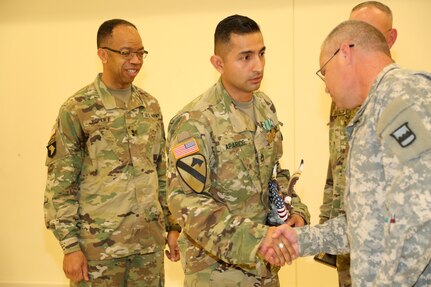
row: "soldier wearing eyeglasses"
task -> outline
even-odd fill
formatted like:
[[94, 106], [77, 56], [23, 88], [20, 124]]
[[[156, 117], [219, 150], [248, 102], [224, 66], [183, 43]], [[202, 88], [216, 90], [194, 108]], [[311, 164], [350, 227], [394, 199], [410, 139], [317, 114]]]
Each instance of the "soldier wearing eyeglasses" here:
[[71, 286], [124, 286], [132, 283], [136, 286], [164, 286], [163, 252], [167, 241], [169, 250], [166, 255], [173, 261], [179, 260], [177, 241], [180, 228], [172, 219], [166, 203], [165, 154], [165, 137], [161, 111], [157, 100], [145, 91], [132, 84], [138, 74], [147, 55], [136, 27], [130, 22], [119, 19], [105, 21], [100, 27], [97, 34], [97, 53], [103, 65], [103, 73], [97, 75], [94, 81], [77, 92], [61, 106], [47, 149], [48, 176], [44, 204], [46, 226], [53, 231], [64, 252], [63, 268], [66, 276], [71, 280]]
[[[294, 247], [302, 257], [322, 252], [333, 254], [351, 253], [351, 269], [352, 286], [383, 286], [398, 287], [405, 286], [426, 287], [431, 286], [431, 140], [431, 73], [403, 69], [394, 63], [384, 35], [373, 26], [362, 21], [350, 20], [340, 24], [332, 30], [323, 43], [320, 55], [321, 67], [339, 48], [339, 52], [326, 66], [325, 83], [332, 99], [339, 108], [347, 109], [360, 108], [347, 126], [347, 133], [349, 140], [349, 153], [346, 164], [346, 187], [344, 201], [345, 213], [316, 226], [282, 230]], [[281, 230], [275, 230], [274, 237], [278, 236]]]
[[[359, 108], [347, 109], [336, 107], [335, 103], [332, 103], [331, 107], [329, 125], [329, 139], [330, 157], [328, 166], [327, 177], [324, 189], [323, 202], [320, 208], [319, 223], [323, 223], [329, 219], [345, 213], [344, 202], [344, 192], [346, 185], [345, 173], [346, 167], [346, 161], [349, 148], [346, 127], [356, 113]], [[384, 4], [376, 1], [367, 1], [359, 4], [352, 8], [350, 19], [364, 21], [376, 27], [384, 35], [389, 48], [395, 43], [397, 36], [397, 30], [392, 26], [393, 22], [392, 10]], [[336, 265], [340, 287], [351, 287], [350, 268], [350, 254], [336, 255]], [[317, 74], [324, 80], [324, 76], [326, 65], [322, 65]], [[328, 62], [340, 52], [339, 48], [328, 61]]]

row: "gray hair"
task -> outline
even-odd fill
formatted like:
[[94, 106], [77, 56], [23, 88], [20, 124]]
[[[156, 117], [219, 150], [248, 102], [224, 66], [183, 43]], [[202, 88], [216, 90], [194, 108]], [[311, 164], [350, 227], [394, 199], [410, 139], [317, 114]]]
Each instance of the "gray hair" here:
[[371, 25], [362, 21], [354, 20], [348, 20], [341, 23], [333, 29], [322, 44], [322, 48], [328, 48], [329, 52], [332, 50], [334, 51], [341, 46], [342, 43], [347, 41], [350, 44], [354, 44], [358, 48], [368, 51], [378, 51], [382, 52], [391, 57], [389, 47], [383, 34], [377, 29]]

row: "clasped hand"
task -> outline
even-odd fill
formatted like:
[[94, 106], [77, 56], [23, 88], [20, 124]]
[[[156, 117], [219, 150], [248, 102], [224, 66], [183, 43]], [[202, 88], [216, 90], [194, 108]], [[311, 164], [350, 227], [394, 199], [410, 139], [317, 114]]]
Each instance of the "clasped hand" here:
[[299, 256], [299, 250], [298, 241], [295, 230], [287, 224], [283, 224], [276, 227], [269, 227], [266, 235], [262, 241], [258, 251], [258, 254], [268, 262], [273, 265], [280, 266], [287, 264], [291, 264], [293, 260]]

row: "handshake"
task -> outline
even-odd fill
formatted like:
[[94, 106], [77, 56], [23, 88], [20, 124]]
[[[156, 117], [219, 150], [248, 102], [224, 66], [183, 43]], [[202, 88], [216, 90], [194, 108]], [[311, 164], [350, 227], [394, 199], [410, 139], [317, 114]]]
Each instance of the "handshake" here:
[[[296, 259], [299, 255], [299, 247], [297, 235], [295, 230], [288, 224], [283, 224], [276, 227], [272, 226], [268, 230], [258, 249], [258, 255], [264, 259], [268, 262], [273, 265], [279, 266], [283, 266], [286, 264], [290, 265], [294, 259]], [[301, 216], [295, 215], [299, 217]]]

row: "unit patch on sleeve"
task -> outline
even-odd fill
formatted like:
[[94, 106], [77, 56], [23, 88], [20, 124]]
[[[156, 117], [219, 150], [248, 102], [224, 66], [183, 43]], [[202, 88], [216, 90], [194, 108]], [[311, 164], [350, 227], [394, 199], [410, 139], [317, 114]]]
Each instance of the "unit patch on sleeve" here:
[[177, 159], [178, 159], [186, 156], [191, 154], [199, 152], [199, 148], [194, 137], [175, 146], [171, 149], [176, 160]]
[[401, 164], [419, 157], [420, 154], [431, 149], [431, 142], [429, 139], [430, 129], [425, 125], [424, 120], [425, 111], [421, 108], [409, 102], [406, 102], [402, 99], [396, 99], [390, 103], [381, 115], [376, 130], [380, 137], [385, 150], [390, 151], [393, 155], [397, 157]]
[[400, 145], [403, 148], [408, 146], [414, 142], [416, 138], [416, 136], [412, 130], [409, 127], [407, 121], [403, 124], [390, 134]]
[[46, 145], [47, 151], [47, 155], [49, 158], [53, 158], [56, 154], [56, 128], [53, 128], [50, 139], [47, 146]]
[[56, 152], [56, 141], [53, 141], [52, 143], [51, 141], [47, 147], [47, 155], [49, 158], [53, 158], [55, 156]]
[[191, 154], [193, 155], [186, 156], [179, 159], [176, 163], [176, 168], [180, 176], [187, 186], [197, 193], [201, 193], [204, 189], [207, 176], [207, 170], [206, 161], [205, 157], [201, 154]]

